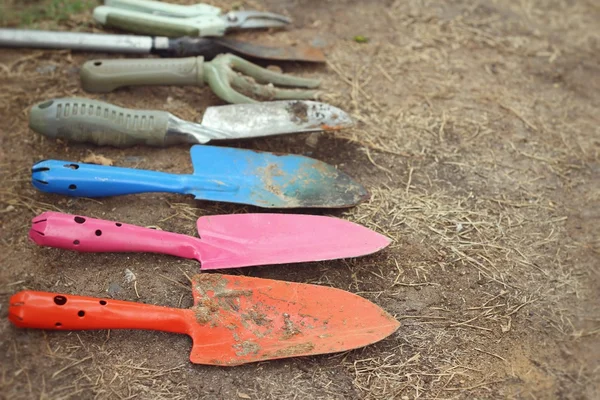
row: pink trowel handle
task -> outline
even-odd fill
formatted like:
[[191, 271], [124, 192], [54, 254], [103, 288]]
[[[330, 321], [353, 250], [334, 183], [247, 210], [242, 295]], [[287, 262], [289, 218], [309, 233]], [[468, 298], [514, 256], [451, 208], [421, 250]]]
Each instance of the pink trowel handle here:
[[29, 234], [30, 238], [38, 245], [47, 246], [83, 252], [147, 252], [167, 254], [180, 257], [200, 260], [200, 255], [197, 248], [201, 240], [190, 236], [117, 222], [55, 212], [45, 212], [34, 218]]

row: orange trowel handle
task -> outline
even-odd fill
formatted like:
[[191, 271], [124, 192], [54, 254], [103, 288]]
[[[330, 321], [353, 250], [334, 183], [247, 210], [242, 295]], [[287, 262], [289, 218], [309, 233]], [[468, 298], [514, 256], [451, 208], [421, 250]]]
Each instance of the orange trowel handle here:
[[32, 291], [21, 291], [11, 297], [9, 308], [9, 320], [18, 327], [60, 330], [115, 329], [138, 329], [157, 330], [185, 334], [189, 333], [188, 324], [189, 318], [193, 318], [191, 310], [170, 308], [131, 302], [55, 293]]

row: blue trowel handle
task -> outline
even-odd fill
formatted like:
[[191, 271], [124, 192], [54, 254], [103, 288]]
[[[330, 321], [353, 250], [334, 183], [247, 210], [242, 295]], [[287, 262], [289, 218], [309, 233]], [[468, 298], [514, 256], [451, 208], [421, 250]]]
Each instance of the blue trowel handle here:
[[136, 169], [115, 167], [55, 160], [45, 160], [34, 165], [32, 169], [32, 183], [37, 189], [46, 192], [78, 197], [102, 197], [151, 192], [188, 193], [190, 184], [188, 175], [177, 175], [161, 172]]

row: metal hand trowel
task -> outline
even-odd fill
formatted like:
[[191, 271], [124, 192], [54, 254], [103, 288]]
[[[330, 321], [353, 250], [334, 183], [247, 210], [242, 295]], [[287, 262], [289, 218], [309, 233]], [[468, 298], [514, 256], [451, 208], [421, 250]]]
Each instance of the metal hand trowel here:
[[120, 147], [127, 147], [140, 144], [162, 147], [182, 143], [206, 143], [213, 140], [250, 138], [299, 132], [311, 132], [337, 130], [352, 126], [354, 121], [344, 111], [328, 104], [311, 101], [277, 101], [248, 104], [238, 104], [209, 107], [204, 113], [201, 124], [185, 121], [165, 111], [128, 109], [103, 102], [84, 98], [61, 98], [50, 100], [34, 105], [30, 111], [29, 126], [35, 131], [48, 137], [64, 139], [68, 141]]

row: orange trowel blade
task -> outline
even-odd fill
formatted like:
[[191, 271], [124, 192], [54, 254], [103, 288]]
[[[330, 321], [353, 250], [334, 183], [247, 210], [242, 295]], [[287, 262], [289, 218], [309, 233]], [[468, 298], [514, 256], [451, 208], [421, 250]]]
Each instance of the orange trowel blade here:
[[342, 290], [322, 286], [239, 276], [212, 274], [201, 274], [193, 278], [193, 293], [195, 304], [193, 308], [193, 320], [190, 324], [193, 347], [190, 359], [193, 363], [230, 366], [271, 359], [339, 352], [366, 346], [383, 339], [397, 330], [399, 323], [390, 315], [378, 306], [361, 297]]

